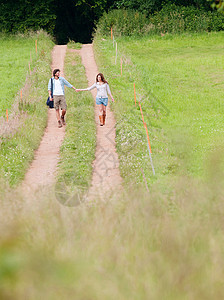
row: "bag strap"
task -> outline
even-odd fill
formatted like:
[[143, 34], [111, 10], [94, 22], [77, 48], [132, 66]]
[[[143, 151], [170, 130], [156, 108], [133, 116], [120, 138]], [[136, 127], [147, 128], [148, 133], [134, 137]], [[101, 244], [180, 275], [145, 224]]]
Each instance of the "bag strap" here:
[[51, 96], [53, 99], [53, 79], [51, 77]]

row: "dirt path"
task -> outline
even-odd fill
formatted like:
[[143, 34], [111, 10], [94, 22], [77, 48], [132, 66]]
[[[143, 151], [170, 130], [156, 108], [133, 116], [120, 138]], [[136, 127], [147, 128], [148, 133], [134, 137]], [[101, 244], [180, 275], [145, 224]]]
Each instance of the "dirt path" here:
[[[116, 152], [115, 143], [115, 120], [112, 112], [109, 105], [107, 106], [106, 126], [99, 126], [99, 117], [98, 108], [95, 104], [95, 118], [97, 126], [97, 145], [95, 157], [95, 161], [93, 163], [93, 173], [91, 185], [87, 198], [88, 200], [92, 200], [96, 197], [102, 200], [115, 193], [119, 191], [121, 187], [122, 181], [120, 174], [119, 167], [119, 163], [118, 156]], [[93, 48], [92, 44], [87, 44], [82, 47], [80, 52], [82, 59], [82, 63], [85, 67], [87, 80], [89, 85], [92, 85], [95, 81], [96, 76], [98, 72], [97, 66], [94, 57]], [[91, 90], [95, 102], [96, 93], [96, 89]]]
[[[99, 126], [98, 107], [95, 105], [95, 118], [97, 126], [97, 144], [95, 161], [93, 163], [93, 172], [91, 186], [88, 192], [87, 200], [94, 200], [95, 198], [104, 200], [113, 194], [120, 191], [122, 182], [119, 170], [119, 161], [115, 146], [115, 120], [108, 104], [107, 110], [106, 125], [101, 127]], [[58, 128], [54, 109], [48, 110], [48, 123], [43, 137], [39, 147], [35, 154], [34, 159], [26, 175], [23, 183], [23, 187], [36, 190], [40, 187], [54, 183], [57, 166], [60, 157], [59, 154], [60, 148], [65, 135], [65, 128]], [[92, 85], [98, 72], [94, 57], [92, 44], [83, 45], [83, 46], [79, 53], [82, 58], [82, 62], [86, 70], [86, 74], [89, 85]], [[55, 46], [52, 53], [52, 69], [59, 68], [63, 76], [64, 59], [67, 47], [65, 46]], [[96, 90], [91, 90], [94, 100], [96, 96]]]
[[[35, 153], [34, 159], [29, 169], [26, 174], [23, 184], [23, 187], [27, 187], [35, 190], [39, 188], [38, 187], [54, 183], [55, 175], [56, 170], [59, 159], [59, 151], [65, 135], [65, 128], [58, 128], [54, 109], [48, 109], [48, 121], [43, 138], [38, 149]], [[67, 46], [65, 45], [56, 45], [52, 52], [52, 70], [58, 67], [61, 71], [63, 77], [64, 60], [66, 52]]]

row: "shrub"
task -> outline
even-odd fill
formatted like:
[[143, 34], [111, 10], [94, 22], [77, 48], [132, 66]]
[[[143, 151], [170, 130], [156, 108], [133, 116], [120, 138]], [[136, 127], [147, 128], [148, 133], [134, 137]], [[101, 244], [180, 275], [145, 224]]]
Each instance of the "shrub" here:
[[[161, 11], [157, 12], [152, 16], [151, 15], [150, 21], [155, 27], [157, 32], [162, 32], [177, 33], [185, 31], [187, 28], [193, 30], [195, 26], [195, 22], [197, 18], [197, 14], [195, 14], [195, 10], [196, 11], [194, 7], [179, 7], [173, 4], [169, 4], [171, 5], [164, 6]], [[199, 12], [197, 9], [197, 13]]]
[[104, 13], [102, 17], [100, 19], [97, 25], [97, 30], [100, 34], [104, 35], [109, 33], [112, 26], [113, 28], [114, 34], [117, 35], [124, 35], [128, 36], [133, 35], [139, 35], [144, 33], [147, 26], [149, 22], [149, 20], [146, 16], [146, 15], [137, 11], [129, 9], [128, 10], [122, 9], [118, 9], [120, 10], [113, 10], [108, 13]]
[[219, 31], [224, 29], [224, 15], [216, 11], [206, 11], [203, 9], [199, 10], [193, 6], [178, 6], [174, 4], [167, 4], [158, 12], [148, 17], [143, 13], [130, 9], [126, 10], [122, 9], [113, 10], [108, 13], [104, 13], [97, 25], [97, 32], [103, 35], [109, 34], [111, 26], [113, 28], [114, 35], [126, 36], [135, 35], [165, 33], [201, 32], [206, 31]]
[[175, 33], [190, 32], [215, 31], [223, 30], [224, 22], [224, 15], [217, 12], [207, 12], [204, 10], [199, 10], [193, 6], [183, 7], [185, 6], [177, 6], [174, 4], [170, 4], [163, 7], [160, 11], [155, 13], [150, 19], [150, 23], [154, 25], [155, 30], [158, 32], [164, 32]]
[[224, 30], [224, 14], [223, 14], [219, 12], [213, 12], [215, 13], [210, 13], [210, 19], [209, 28], [208, 26], [209, 31], [220, 31]]

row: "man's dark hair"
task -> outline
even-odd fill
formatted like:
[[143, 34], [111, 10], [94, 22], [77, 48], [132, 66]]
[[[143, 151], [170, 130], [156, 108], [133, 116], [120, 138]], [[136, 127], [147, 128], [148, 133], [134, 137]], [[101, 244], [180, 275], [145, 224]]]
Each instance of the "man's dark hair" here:
[[54, 69], [53, 74], [53, 78], [58, 71], [60, 72], [60, 69]]

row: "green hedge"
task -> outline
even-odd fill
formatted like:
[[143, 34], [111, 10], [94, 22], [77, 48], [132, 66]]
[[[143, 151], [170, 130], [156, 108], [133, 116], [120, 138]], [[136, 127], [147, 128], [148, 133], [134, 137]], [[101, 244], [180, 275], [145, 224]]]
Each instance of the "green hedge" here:
[[31, 30], [36, 31], [42, 29], [52, 34], [55, 26], [55, 20], [56, 18], [53, 0], [37, 0], [33, 1], [29, 0], [19, 0], [15, 1], [11, 0], [3, 0], [0, 4], [0, 31], [8, 33], [16, 33], [21, 32], [23, 33]]
[[142, 34], [145, 32], [145, 28], [149, 25], [149, 20], [144, 13], [141, 13], [137, 11], [130, 9], [115, 9], [117, 10], [113, 10], [108, 13], [105, 12], [103, 15], [100, 19], [97, 25], [97, 30], [100, 34], [104, 35], [110, 33], [111, 26], [112, 28], [113, 26], [113, 30], [116, 35], [125, 35], [129, 36], [134, 34], [139, 35], [137, 34]]
[[184, 7], [186, 6], [178, 6], [174, 4], [167, 4], [160, 11], [148, 17], [143, 13], [131, 9], [125, 10], [126, 9], [113, 10], [108, 13], [104, 13], [104, 14], [97, 24], [97, 31], [101, 34], [105, 35], [110, 33], [110, 28], [113, 27], [114, 34], [118, 36], [125, 36], [149, 34], [174, 33], [192, 32], [213, 31], [219, 31], [224, 30], [224, 15], [216, 11], [211, 12], [211, 11], [200, 10], [192, 6]]
[[173, 4], [163, 6], [162, 10], [154, 14], [150, 19], [150, 23], [153, 24], [153, 31], [159, 32], [174, 33], [192, 32], [213, 31], [219, 31], [224, 29], [224, 16], [216, 11], [212, 12], [210, 11], [200, 10], [192, 6], [187, 7], [181, 6], [177, 6]]

